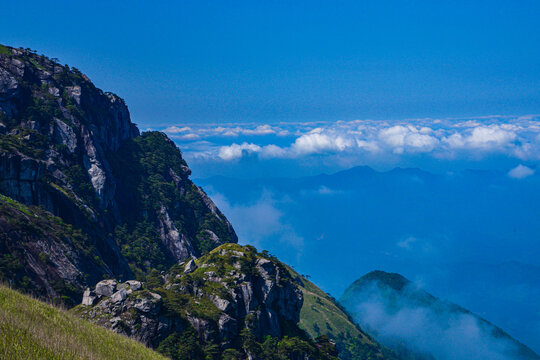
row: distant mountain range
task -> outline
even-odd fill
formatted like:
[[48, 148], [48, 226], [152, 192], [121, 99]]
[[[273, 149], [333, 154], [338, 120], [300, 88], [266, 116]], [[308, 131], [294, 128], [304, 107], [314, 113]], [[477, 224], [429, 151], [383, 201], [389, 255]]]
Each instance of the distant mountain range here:
[[396, 352], [401, 359], [527, 359], [536, 360], [540, 357], [527, 347], [510, 336], [501, 329], [479, 316], [453, 303], [439, 299], [418, 287], [400, 274], [374, 271], [361, 277], [349, 286], [341, 298], [340, 303], [352, 314], [356, 321], [375, 335], [376, 339]]

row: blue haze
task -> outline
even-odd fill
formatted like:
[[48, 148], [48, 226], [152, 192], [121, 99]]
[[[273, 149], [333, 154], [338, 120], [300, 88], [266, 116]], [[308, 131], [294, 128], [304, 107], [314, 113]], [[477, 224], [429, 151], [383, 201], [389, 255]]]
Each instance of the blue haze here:
[[242, 241], [268, 250], [293, 266], [301, 273], [310, 275], [313, 281], [338, 298], [354, 280], [374, 269], [400, 273], [435, 295], [448, 299], [486, 318], [535, 350], [539, 351], [540, 318], [537, 306], [540, 301], [540, 244], [537, 239], [540, 232], [540, 176], [536, 175], [521, 179], [510, 178], [506, 173], [491, 171], [464, 171], [450, 175], [437, 175], [417, 169], [396, 169], [386, 172], [377, 172], [368, 167], [359, 167], [333, 174], [299, 178], [238, 179], [219, 177], [197, 180], [210, 194], [233, 223]]

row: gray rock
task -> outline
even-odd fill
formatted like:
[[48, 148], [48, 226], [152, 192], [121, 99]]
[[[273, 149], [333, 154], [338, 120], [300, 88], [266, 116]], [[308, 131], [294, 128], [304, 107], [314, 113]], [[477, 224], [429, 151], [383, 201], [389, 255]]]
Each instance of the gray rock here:
[[217, 308], [221, 311], [225, 312], [231, 309], [231, 304], [228, 300], [217, 297], [212, 297], [212, 301]]
[[77, 146], [77, 138], [75, 133], [71, 127], [64, 122], [60, 120], [55, 118], [55, 126], [53, 131], [53, 135], [59, 143], [66, 145], [66, 146], [70, 153], [72, 153], [76, 150]]
[[192, 272], [196, 270], [197, 269], [197, 265], [196, 265], [194, 260], [192, 259], [190, 260], [189, 260], [185, 266], [184, 270], [184, 274], [187, 274]]
[[92, 306], [95, 304], [97, 297], [95, 293], [88, 288], [87, 288], [83, 294], [82, 305], [91, 306]]
[[65, 87], [65, 91], [67, 95], [68, 96], [75, 100], [75, 101], [79, 106], [80, 104], [80, 98], [82, 93], [81, 91], [81, 87], [77, 85], [73, 86], [69, 86]]
[[119, 302], [124, 301], [127, 297], [128, 294], [127, 293], [126, 289], [122, 288], [116, 292], [111, 296], [111, 300], [114, 302]]
[[117, 280], [104, 280], [97, 283], [95, 289], [95, 293], [100, 296], [106, 296], [108, 297], [113, 295], [116, 289], [117, 284]]
[[178, 261], [185, 260], [195, 255], [195, 251], [188, 237], [177, 229], [170, 217], [166, 207], [162, 205], [159, 212], [158, 211], [160, 237], [163, 243], [169, 250], [173, 256]]
[[48, 92], [52, 95], [56, 97], [59, 97], [60, 96], [60, 92], [58, 88], [54, 87], [50, 87], [48, 90]]
[[132, 291], [136, 291], [141, 289], [142, 287], [142, 282], [134, 280], [129, 280], [125, 282], [129, 285], [129, 286]]

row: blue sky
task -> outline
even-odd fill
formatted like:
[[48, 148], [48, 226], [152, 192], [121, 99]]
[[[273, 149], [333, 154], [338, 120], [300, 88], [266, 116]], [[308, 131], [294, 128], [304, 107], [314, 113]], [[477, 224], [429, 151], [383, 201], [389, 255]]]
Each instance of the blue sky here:
[[14, 46], [30, 47], [82, 70], [101, 88], [115, 92], [125, 98], [131, 110], [134, 121], [146, 127], [182, 123], [202, 123], [304, 121], [326, 121], [364, 119], [392, 119], [536, 114], [540, 112], [540, 27], [538, 23], [540, 2], [524, 1], [317, 1], [304, 2], [200, 1], [94, 1], [90, 2], [74, 1], [5, 1], [1, 3], [0, 42]]

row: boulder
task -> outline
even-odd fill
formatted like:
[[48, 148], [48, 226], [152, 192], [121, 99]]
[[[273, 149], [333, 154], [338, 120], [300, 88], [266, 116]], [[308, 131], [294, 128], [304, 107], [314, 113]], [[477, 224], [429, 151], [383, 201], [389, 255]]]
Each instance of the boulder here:
[[95, 289], [95, 293], [99, 296], [106, 296], [108, 297], [113, 295], [116, 289], [117, 285], [117, 284], [116, 280], [104, 280], [97, 283]]
[[122, 288], [116, 292], [111, 296], [111, 300], [114, 302], [119, 302], [124, 301], [127, 297], [128, 294], [127, 293], [126, 289]]
[[134, 280], [129, 280], [124, 283], [127, 283], [132, 291], [136, 291], [141, 289], [142, 287], [142, 282]]
[[197, 269], [197, 265], [196, 265], [194, 260], [192, 259], [190, 260], [189, 260], [185, 266], [184, 270], [184, 274], [187, 274], [192, 272], [196, 270]]
[[95, 293], [96, 292], [91, 291], [90, 288], [87, 288], [83, 294], [82, 305], [88, 306], [92, 306], [95, 304], [97, 297]]

